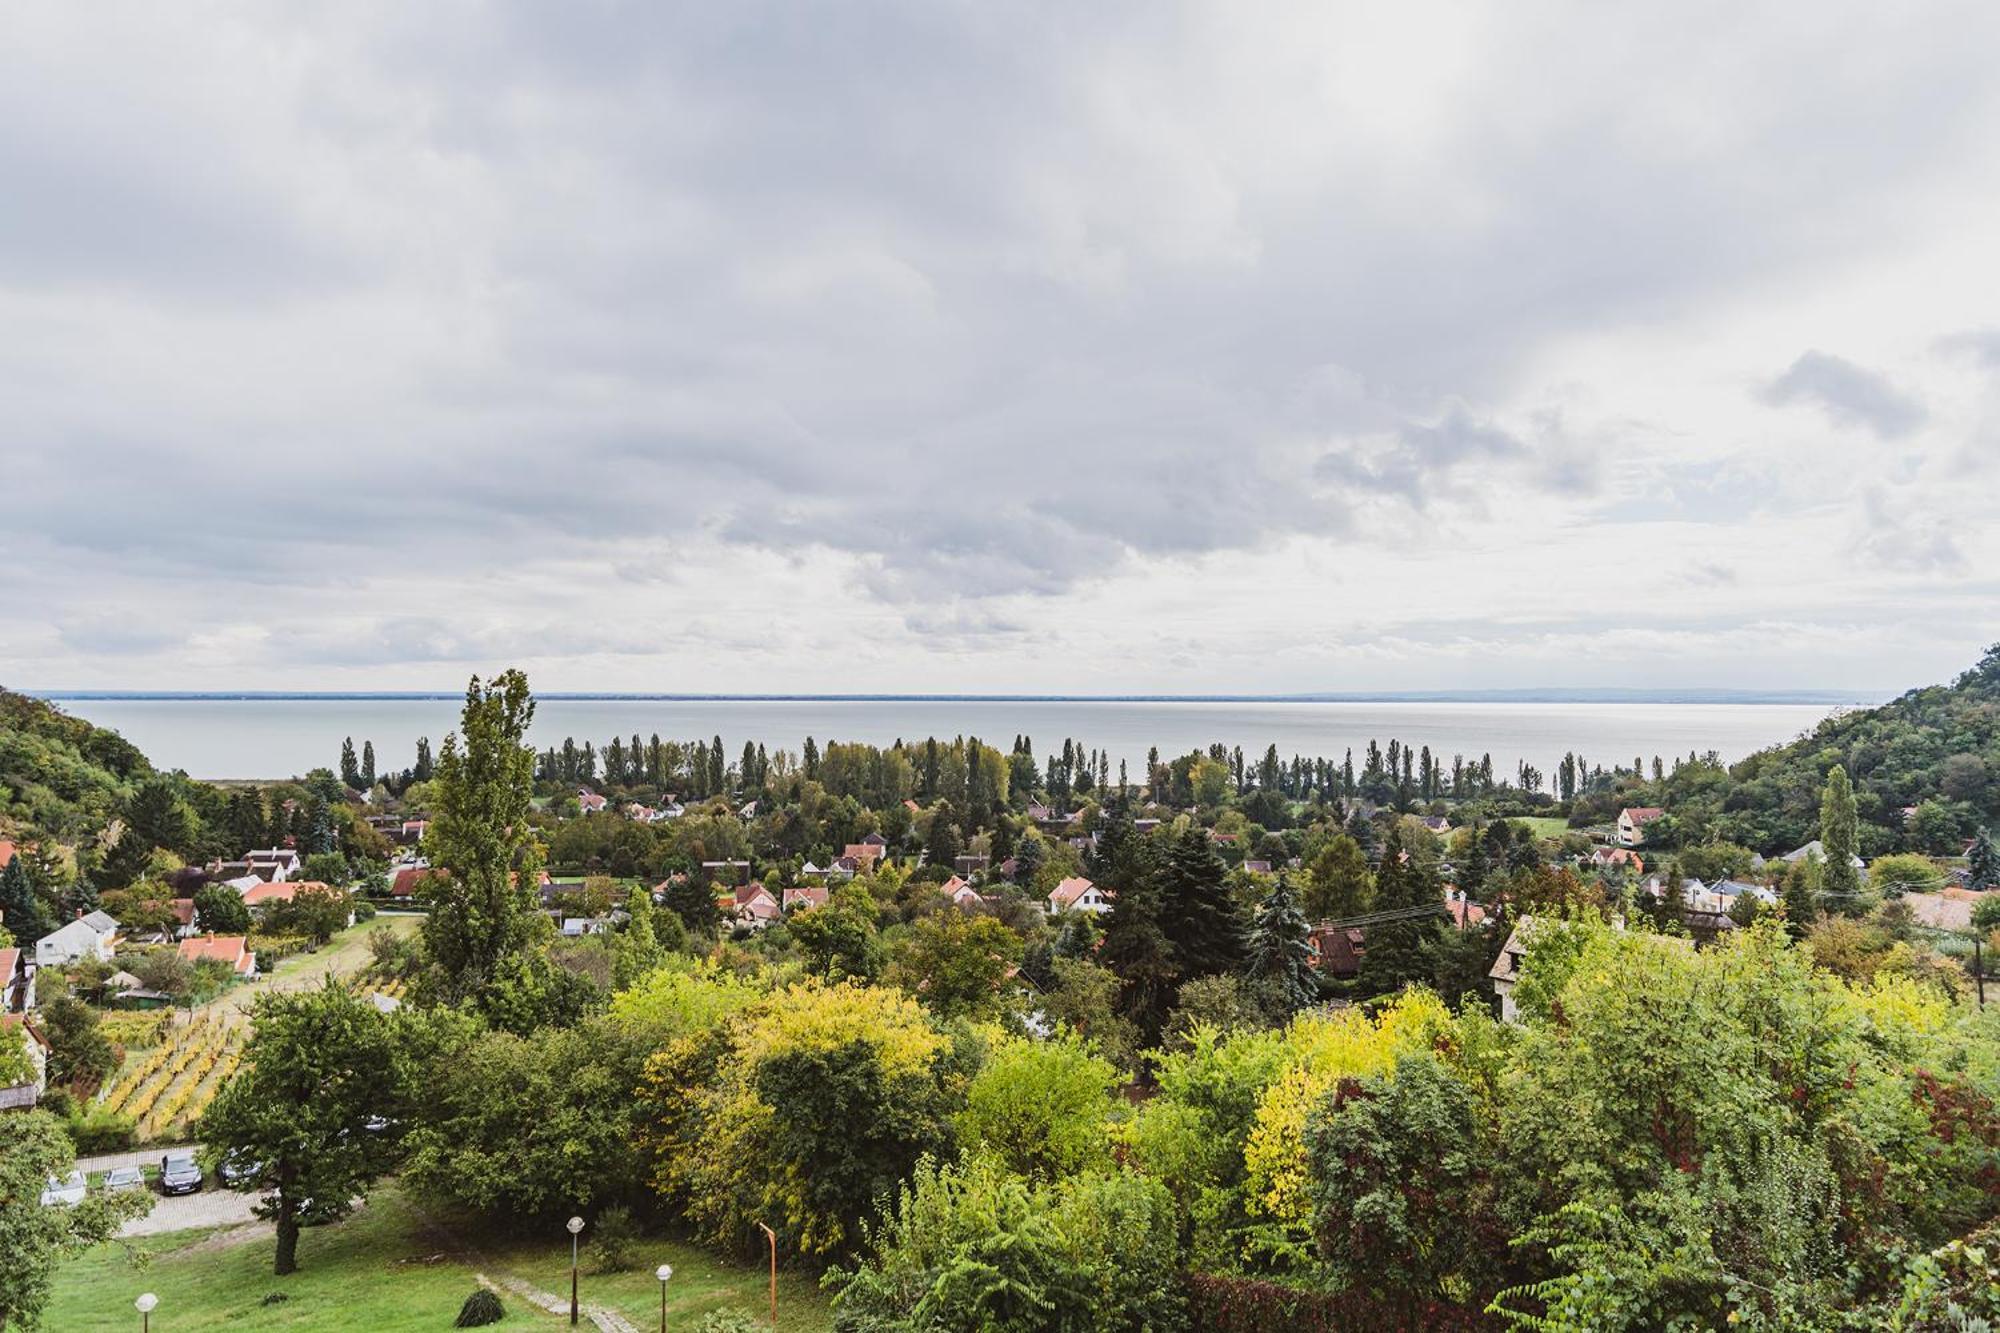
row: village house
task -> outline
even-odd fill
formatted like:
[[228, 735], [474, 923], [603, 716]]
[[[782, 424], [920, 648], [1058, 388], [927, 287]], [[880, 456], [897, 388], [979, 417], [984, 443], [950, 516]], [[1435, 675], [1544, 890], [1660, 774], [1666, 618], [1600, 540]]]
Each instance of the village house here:
[[[872, 842], [865, 839], [860, 842], [846, 845], [843, 849], [841, 860], [851, 862], [857, 870], [871, 869], [884, 854], [886, 845], [879, 841]], [[880, 835], [869, 835], [874, 838]]]
[[248, 851], [243, 859], [248, 872], [265, 881], [281, 881], [289, 879], [300, 870], [301, 860], [297, 852], [289, 848], [275, 848]]
[[1626, 847], [1635, 847], [1643, 844], [1645, 836], [1645, 827], [1663, 817], [1666, 811], [1659, 807], [1628, 807], [1621, 810], [1617, 818], [1617, 830], [1616, 837], [1619, 844]]
[[118, 922], [100, 910], [81, 916], [38, 940], [35, 945], [35, 964], [37, 968], [67, 966], [85, 958], [109, 961], [113, 955], [113, 942], [118, 930]]
[[1518, 1009], [1513, 999], [1512, 992], [1520, 977], [1520, 966], [1536, 930], [1536, 919], [1525, 915], [1515, 925], [1489, 972], [1494, 991], [1500, 1002], [1501, 1020], [1507, 1023], [1518, 1023]]
[[1071, 910], [1101, 914], [1111, 911], [1111, 896], [1087, 878], [1076, 876], [1063, 879], [1047, 896], [1047, 914], [1052, 917]]
[[251, 979], [257, 975], [256, 955], [248, 946], [246, 938], [240, 935], [226, 936], [202, 935], [182, 941], [177, 948], [178, 956], [191, 964], [203, 961], [218, 961], [227, 964], [238, 979]]
[[719, 905], [725, 916], [738, 926], [760, 931], [783, 917], [782, 904], [760, 883], [752, 883], [738, 887], [732, 897], [720, 900]]
[[751, 864], [748, 860], [717, 860], [700, 862], [700, 868], [710, 883], [731, 886], [749, 883]]
[[35, 1007], [34, 972], [25, 962], [24, 951], [18, 947], [0, 948], [0, 1014], [15, 1014], [27, 1012]]
[[787, 913], [809, 910], [826, 905], [830, 898], [830, 890], [823, 885], [784, 888], [782, 895], [782, 908]]
[[990, 864], [990, 857], [983, 855], [962, 855], [954, 859], [953, 868], [956, 875], [969, 875], [986, 871]]
[[[1787, 863], [1795, 863], [1808, 860], [1824, 862], [1826, 858], [1825, 848], [1821, 840], [1815, 839], [1785, 854], [1780, 859]], [[1865, 868], [1865, 863], [1859, 855], [1850, 854], [1849, 863], [1852, 868], [1859, 870]]]
[[1365, 939], [1361, 929], [1322, 924], [1313, 928], [1307, 938], [1309, 965], [1326, 976], [1341, 980], [1350, 980], [1359, 975], [1361, 959], [1365, 951]]
[[0, 1110], [33, 1110], [46, 1088], [48, 1052], [48, 1043], [36, 1026], [24, 1014], [0, 1014], [0, 1041], [24, 1041], [33, 1072], [32, 1078], [27, 1082], [0, 1089]]
[[948, 880], [939, 886], [940, 893], [962, 909], [971, 910], [983, 906], [984, 900], [968, 881], [955, 874]]
[[579, 787], [576, 794], [582, 813], [589, 814], [602, 812], [608, 804], [607, 798], [584, 787]]

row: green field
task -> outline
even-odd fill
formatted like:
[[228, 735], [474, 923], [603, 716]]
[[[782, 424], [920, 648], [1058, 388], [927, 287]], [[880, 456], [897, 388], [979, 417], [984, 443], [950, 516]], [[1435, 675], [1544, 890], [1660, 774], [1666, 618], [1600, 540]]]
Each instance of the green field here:
[[1560, 839], [1570, 830], [1566, 819], [1547, 817], [1510, 817], [1510, 822], [1529, 825], [1537, 838]]
[[[475, 1273], [504, 1271], [559, 1295], [567, 1295], [569, 1250], [565, 1237], [540, 1244], [493, 1244], [475, 1256], [460, 1251], [453, 1240], [428, 1229], [395, 1187], [380, 1188], [361, 1212], [343, 1223], [305, 1231], [299, 1245], [300, 1271], [282, 1280], [271, 1275], [273, 1242], [268, 1233], [193, 1231], [104, 1244], [63, 1269], [42, 1326], [51, 1330], [137, 1328], [134, 1297], [146, 1290], [160, 1297], [151, 1324], [161, 1333], [248, 1328], [294, 1330], [300, 1333], [450, 1329], [460, 1305], [476, 1286]], [[657, 1327], [660, 1291], [651, 1271], [661, 1262], [672, 1263], [676, 1274], [670, 1289], [669, 1328], [692, 1330], [702, 1313], [729, 1306], [760, 1313], [767, 1308], [767, 1275], [760, 1269], [725, 1266], [703, 1251], [681, 1244], [647, 1239], [637, 1247], [638, 1272], [582, 1278], [584, 1300], [622, 1311], [643, 1329]], [[830, 1325], [825, 1301], [811, 1281], [783, 1274], [780, 1281], [781, 1330], [818, 1333]], [[512, 1293], [502, 1295], [508, 1314], [497, 1329], [566, 1328], [568, 1319], [544, 1313]]]

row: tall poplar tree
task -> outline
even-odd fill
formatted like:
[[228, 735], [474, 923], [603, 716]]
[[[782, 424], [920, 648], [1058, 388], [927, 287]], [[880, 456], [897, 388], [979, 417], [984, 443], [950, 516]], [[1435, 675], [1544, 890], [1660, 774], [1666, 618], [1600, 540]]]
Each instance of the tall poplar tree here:
[[1852, 863], [1858, 845], [1858, 820], [1855, 796], [1844, 766], [1835, 765], [1829, 773], [1822, 794], [1820, 816], [1820, 838], [1826, 861], [1822, 876], [1822, 893], [1833, 900], [1835, 910], [1846, 911], [1854, 907], [1860, 886], [1859, 874]]
[[526, 947], [537, 927], [547, 925], [534, 905], [542, 857], [528, 824], [535, 753], [522, 743], [535, 710], [525, 674], [509, 669], [483, 687], [475, 675], [469, 684], [459, 732], [447, 736], [438, 757], [429, 822], [423, 845], [431, 866], [444, 873], [426, 876], [422, 884], [431, 909], [423, 925], [423, 936], [443, 1000], [477, 994], [491, 981], [501, 961]]

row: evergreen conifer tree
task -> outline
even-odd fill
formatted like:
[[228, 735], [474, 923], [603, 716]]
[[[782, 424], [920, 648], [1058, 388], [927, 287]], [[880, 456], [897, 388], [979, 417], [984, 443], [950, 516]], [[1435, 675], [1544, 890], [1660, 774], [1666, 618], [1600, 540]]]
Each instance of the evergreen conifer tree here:
[[1274, 1018], [1282, 1020], [1315, 1001], [1318, 988], [1310, 964], [1309, 925], [1290, 886], [1289, 877], [1281, 874], [1276, 886], [1260, 905], [1251, 934], [1248, 976], [1261, 993]]

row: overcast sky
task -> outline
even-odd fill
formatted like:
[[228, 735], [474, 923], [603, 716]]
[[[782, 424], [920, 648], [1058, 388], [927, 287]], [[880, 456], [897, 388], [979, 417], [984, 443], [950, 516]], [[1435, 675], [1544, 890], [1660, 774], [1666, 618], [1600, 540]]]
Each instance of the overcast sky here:
[[1578, 685], [1898, 688], [1951, 676], [2000, 631], [2000, 5], [1656, 4], [591, 3], [255, 4], [4, 5], [0, 89], [0, 681], [19, 687], [452, 689], [468, 672], [519, 663], [546, 690], [1267, 691]]

